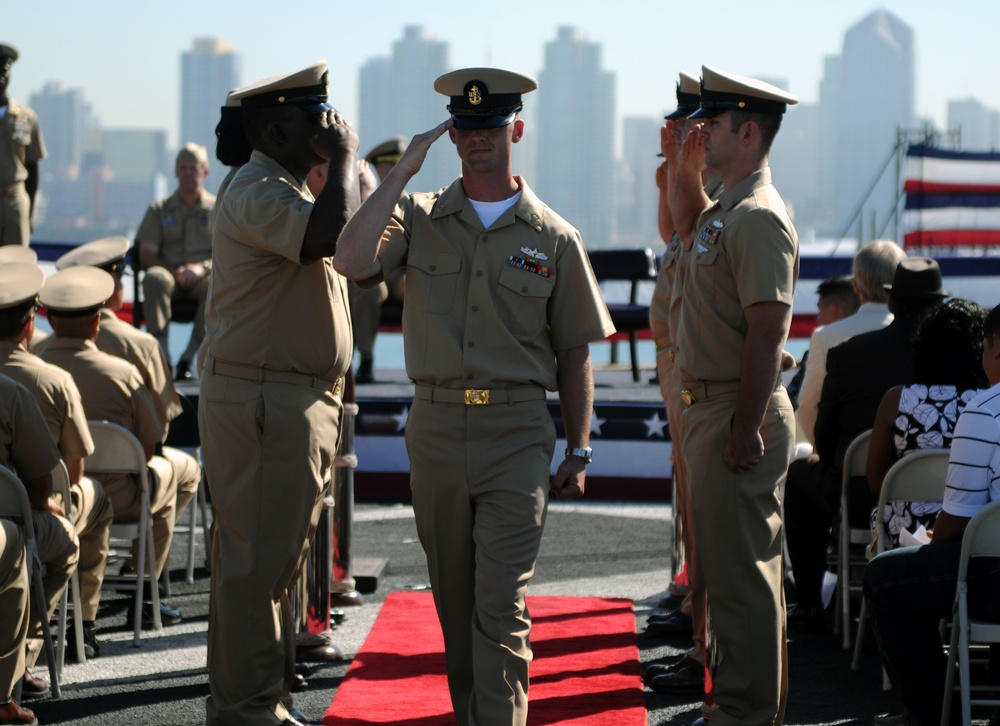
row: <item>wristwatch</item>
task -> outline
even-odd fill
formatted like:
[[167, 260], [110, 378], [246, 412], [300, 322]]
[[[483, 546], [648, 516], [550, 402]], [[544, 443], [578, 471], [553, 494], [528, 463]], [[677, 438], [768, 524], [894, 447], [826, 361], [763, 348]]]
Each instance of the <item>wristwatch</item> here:
[[565, 452], [565, 457], [574, 456], [583, 458], [586, 464], [592, 463], [593, 459], [593, 450], [589, 447], [584, 448], [567, 448]]

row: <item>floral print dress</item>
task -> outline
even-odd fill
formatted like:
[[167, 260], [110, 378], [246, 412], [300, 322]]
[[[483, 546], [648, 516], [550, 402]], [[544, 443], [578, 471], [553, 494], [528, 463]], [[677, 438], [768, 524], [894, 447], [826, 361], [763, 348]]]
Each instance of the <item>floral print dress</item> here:
[[[959, 393], [955, 386], [929, 386], [921, 384], [913, 384], [902, 388], [895, 426], [895, 447], [899, 458], [919, 449], [940, 448], [950, 448], [955, 425], [960, 414], [968, 403], [980, 392], [976, 389], [970, 389]], [[922, 525], [927, 529], [931, 529], [941, 508], [941, 502], [893, 502], [886, 505], [881, 520], [889, 535], [890, 549], [899, 546], [899, 534], [902, 528], [914, 533]], [[872, 512], [871, 526], [874, 542], [876, 537], [877, 509]]]

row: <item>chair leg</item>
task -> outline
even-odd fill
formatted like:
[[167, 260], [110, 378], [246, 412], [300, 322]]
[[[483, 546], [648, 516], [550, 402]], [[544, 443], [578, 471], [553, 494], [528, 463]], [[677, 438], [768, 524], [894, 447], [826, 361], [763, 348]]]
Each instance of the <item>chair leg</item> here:
[[952, 702], [952, 695], [954, 688], [954, 680], [959, 637], [958, 619], [956, 618], [953, 623], [946, 670], [946, 675], [942, 708], [941, 726], [950, 726]]
[[62, 594], [58, 608], [58, 620], [56, 644], [56, 670], [60, 677], [61, 677], [64, 670], [65, 660], [67, 621], [67, 612], [69, 601], [69, 591], [72, 585], [68, 583]]
[[74, 572], [70, 580], [75, 643], [76, 647], [76, 662], [81, 664], [86, 662], [83, 628], [82, 607], [79, 578], [78, 572]]
[[36, 564], [32, 569], [31, 577], [34, 597], [42, 615], [42, 634], [46, 658], [49, 672], [52, 698], [57, 699], [61, 697], [57, 668], [56, 652], [54, 647], [44, 593], [40, 569]]
[[157, 579], [155, 575], [156, 569], [156, 557], [152, 524], [151, 518], [147, 516], [146, 520], [147, 554], [150, 587], [151, 591], [153, 619], [153, 625], [155, 630], [162, 630], [159, 591]]
[[855, 641], [855, 645], [851, 667], [854, 672], [860, 669], [862, 649], [865, 635], [867, 616], [867, 602], [862, 598], [861, 608], [858, 623], [858, 628]]
[[[143, 589], [145, 581], [147, 539], [151, 544], [151, 538], [146, 535], [145, 521], [147, 517], [143, 516], [139, 526], [138, 535], [138, 551], [135, 559], [136, 577], [136, 588], [134, 600], [134, 634], [133, 647], [140, 648], [142, 622]], [[153, 591], [158, 595], [158, 590], [154, 575], [150, 580]]]
[[640, 379], [640, 374], [637, 344], [637, 331], [630, 331], [629, 336], [630, 356], [633, 381], [638, 383]]

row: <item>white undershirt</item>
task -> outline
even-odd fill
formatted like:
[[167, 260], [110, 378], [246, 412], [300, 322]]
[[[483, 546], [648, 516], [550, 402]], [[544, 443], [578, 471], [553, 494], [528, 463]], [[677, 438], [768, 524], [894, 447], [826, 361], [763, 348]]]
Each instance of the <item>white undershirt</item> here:
[[521, 191], [519, 190], [511, 197], [502, 201], [492, 202], [487, 202], [474, 200], [470, 198], [469, 200], [479, 217], [485, 229], [487, 229], [508, 209], [515, 205], [521, 196]]

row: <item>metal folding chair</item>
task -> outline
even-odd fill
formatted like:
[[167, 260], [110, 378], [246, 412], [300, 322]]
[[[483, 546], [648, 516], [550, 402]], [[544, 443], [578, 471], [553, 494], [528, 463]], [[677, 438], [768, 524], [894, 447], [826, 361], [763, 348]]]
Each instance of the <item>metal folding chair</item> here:
[[[60, 599], [57, 635], [57, 669], [61, 676], [65, 663], [67, 616], [70, 600], [72, 603], [72, 611], [77, 664], [86, 662], [86, 656], [84, 651], [82, 611], [78, 570], [74, 570], [70, 580]], [[70, 488], [70, 477], [65, 464], [61, 459], [59, 465], [52, 471], [53, 491], [62, 495], [66, 517], [72, 524], [73, 520], [73, 505]]]
[[842, 632], [842, 649], [849, 650], [851, 636], [850, 597], [852, 593], [861, 594], [860, 584], [852, 584], [851, 575], [851, 567], [863, 567], [867, 561], [863, 556], [850, 558], [851, 545], [866, 545], [870, 540], [870, 529], [851, 527], [848, 520], [848, 490], [849, 482], [852, 477], [865, 476], [872, 431], [868, 430], [858, 435], [850, 444], [845, 454], [842, 471], [842, 486], [840, 506], [840, 524], [838, 542], [837, 567], [838, 578], [837, 585], [840, 601], [836, 619], [835, 632]]

